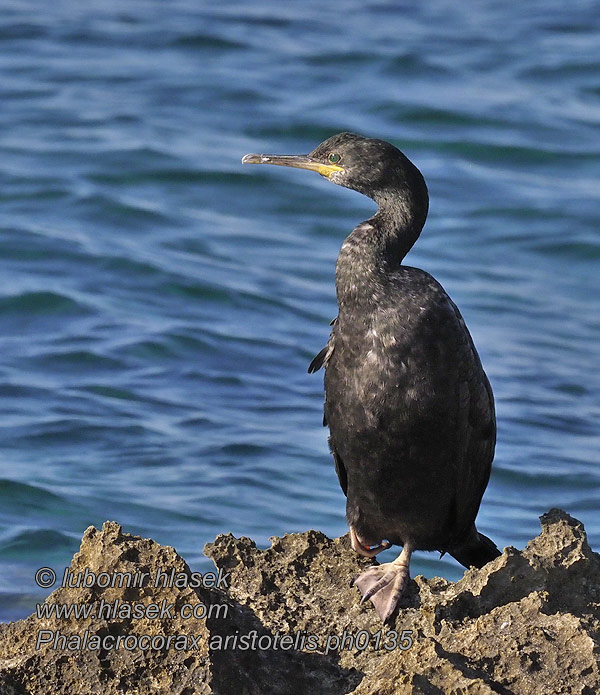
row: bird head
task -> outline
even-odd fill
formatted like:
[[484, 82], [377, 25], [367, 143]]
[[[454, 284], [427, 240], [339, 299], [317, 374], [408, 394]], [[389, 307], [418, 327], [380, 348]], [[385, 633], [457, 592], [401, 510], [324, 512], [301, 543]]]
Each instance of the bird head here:
[[427, 189], [422, 176], [419, 171], [402, 152], [390, 143], [379, 139], [369, 138], [354, 133], [342, 132], [329, 138], [320, 144], [309, 155], [290, 155], [248, 154], [243, 157], [242, 163], [269, 164], [299, 168], [315, 171], [334, 183], [355, 190], [372, 198], [379, 203], [389, 195], [419, 194], [427, 200]]

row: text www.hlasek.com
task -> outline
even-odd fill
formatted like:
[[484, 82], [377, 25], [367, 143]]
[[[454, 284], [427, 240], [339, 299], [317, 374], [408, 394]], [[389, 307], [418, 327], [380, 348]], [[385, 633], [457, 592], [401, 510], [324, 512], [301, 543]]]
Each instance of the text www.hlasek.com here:
[[212, 604], [207, 607], [205, 603], [185, 604], [175, 610], [175, 603], [168, 603], [165, 598], [159, 603], [145, 604], [141, 602], [134, 603], [124, 602], [118, 599], [111, 602], [102, 599], [98, 602], [89, 604], [46, 604], [37, 604], [36, 609], [38, 619], [48, 619], [54, 617], [61, 619], [99, 619], [103, 620], [128, 619], [173, 619], [178, 615], [185, 619], [193, 618], [200, 619], [208, 617], [213, 618], [227, 617], [227, 604]]

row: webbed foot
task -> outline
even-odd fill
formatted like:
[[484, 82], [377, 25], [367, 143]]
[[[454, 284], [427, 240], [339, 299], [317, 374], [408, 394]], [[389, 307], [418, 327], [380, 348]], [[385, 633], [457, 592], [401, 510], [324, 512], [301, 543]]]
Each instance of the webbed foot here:
[[409, 578], [409, 563], [412, 550], [406, 543], [402, 552], [394, 562], [373, 566], [368, 568], [352, 581], [358, 587], [362, 595], [361, 603], [370, 600], [373, 604], [378, 614], [384, 623], [389, 619], [394, 612], [408, 582]]

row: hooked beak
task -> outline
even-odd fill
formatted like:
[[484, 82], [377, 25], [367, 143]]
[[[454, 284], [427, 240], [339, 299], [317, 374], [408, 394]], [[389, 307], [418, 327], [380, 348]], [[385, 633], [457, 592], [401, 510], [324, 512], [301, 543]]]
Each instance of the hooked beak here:
[[332, 173], [343, 171], [343, 167], [337, 165], [324, 163], [318, 161], [306, 155], [281, 155], [259, 154], [247, 154], [241, 160], [243, 164], [268, 164], [298, 168], [315, 171], [328, 179]]

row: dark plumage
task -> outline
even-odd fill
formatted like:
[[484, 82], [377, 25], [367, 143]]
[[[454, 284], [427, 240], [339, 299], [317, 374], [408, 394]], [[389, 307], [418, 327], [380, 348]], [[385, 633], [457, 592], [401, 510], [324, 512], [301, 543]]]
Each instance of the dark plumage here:
[[330, 428], [330, 444], [340, 484], [347, 497], [347, 513], [352, 545], [357, 552], [371, 557], [393, 544], [403, 545], [403, 552], [394, 562], [369, 568], [355, 580], [365, 599], [370, 598], [383, 620], [389, 619], [406, 584], [411, 553], [414, 549], [447, 551], [465, 566], [481, 566], [500, 554], [493, 542], [477, 532], [474, 522], [489, 478], [496, 434], [493, 394], [461, 314], [439, 283], [425, 271], [402, 265], [403, 258], [417, 240], [428, 213], [428, 192], [420, 171], [391, 143], [344, 132], [324, 141], [309, 156], [246, 155], [243, 162], [280, 164], [315, 170], [333, 182], [370, 196], [380, 208], [372, 218], [358, 225], [342, 244], [336, 267], [338, 311], [328, 344], [312, 361], [309, 372], [325, 367], [325, 422]]

